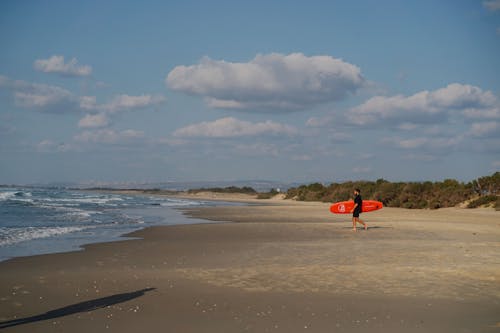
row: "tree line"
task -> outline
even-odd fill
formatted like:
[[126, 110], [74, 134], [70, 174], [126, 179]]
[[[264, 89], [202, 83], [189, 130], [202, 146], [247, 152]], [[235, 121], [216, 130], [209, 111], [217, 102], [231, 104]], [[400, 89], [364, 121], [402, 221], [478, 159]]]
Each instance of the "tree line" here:
[[351, 181], [340, 183], [332, 183], [328, 185], [317, 183], [291, 188], [286, 192], [286, 198], [302, 201], [311, 201], [334, 202], [352, 199], [353, 188], [361, 188], [363, 199], [368, 199], [380, 201], [387, 207], [417, 208], [421, 209], [425, 208], [434, 209], [454, 206], [468, 201], [468, 207], [472, 208], [484, 205], [491, 205], [500, 211], [500, 171], [490, 176], [481, 177], [468, 183], [460, 182], [453, 179], [447, 179], [443, 181], [433, 182], [428, 181], [422, 182], [392, 182], [382, 179], [374, 181]]

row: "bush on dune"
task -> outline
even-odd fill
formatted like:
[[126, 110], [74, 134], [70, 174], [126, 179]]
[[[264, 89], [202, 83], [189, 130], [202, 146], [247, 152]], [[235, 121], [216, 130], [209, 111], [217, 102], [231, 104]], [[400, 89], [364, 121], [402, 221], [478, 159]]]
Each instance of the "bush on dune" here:
[[479, 200], [476, 207], [481, 206], [481, 202], [492, 203], [500, 210], [500, 171], [490, 176], [482, 177], [468, 183], [463, 183], [450, 178], [440, 182], [392, 182], [382, 179], [375, 181], [350, 181], [342, 183], [333, 183], [327, 186], [317, 183], [289, 189], [286, 194], [286, 198], [302, 201], [311, 201], [334, 202], [352, 199], [352, 192], [354, 188], [360, 188], [364, 199], [370, 199], [380, 201], [387, 207], [400, 207], [414, 209], [420, 209], [424, 208], [435, 209], [447, 207], [452, 207], [478, 196], [480, 197], [470, 203], [476, 205], [475, 201]]

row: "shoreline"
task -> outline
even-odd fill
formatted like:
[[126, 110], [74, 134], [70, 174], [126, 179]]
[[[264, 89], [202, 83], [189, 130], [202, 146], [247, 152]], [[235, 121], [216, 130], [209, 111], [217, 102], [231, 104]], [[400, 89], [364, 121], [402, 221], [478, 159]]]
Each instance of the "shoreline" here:
[[171, 331], [194, 332], [304, 332], [330, 332], [333, 328], [342, 332], [422, 332], [495, 332], [500, 326], [498, 315], [500, 305], [499, 214], [492, 210], [441, 209], [436, 211], [419, 211], [389, 208], [363, 215], [370, 227], [368, 231], [350, 232], [350, 216], [329, 214], [328, 204], [287, 202], [272, 205], [223, 206], [180, 209], [188, 216], [220, 222], [233, 222], [150, 227], [125, 235], [136, 239], [86, 245], [82, 251], [16, 258], [0, 263], [0, 327], [10, 332], [74, 331], [106, 330], [112, 332], [157, 331], [168, 327]]

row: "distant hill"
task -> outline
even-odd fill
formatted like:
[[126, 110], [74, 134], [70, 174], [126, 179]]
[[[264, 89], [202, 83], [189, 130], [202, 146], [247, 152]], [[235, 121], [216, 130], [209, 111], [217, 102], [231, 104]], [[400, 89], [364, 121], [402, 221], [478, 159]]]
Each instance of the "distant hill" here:
[[226, 181], [180, 181], [158, 182], [96, 182], [98, 181], [76, 183], [70, 182], [27, 184], [0, 185], [0, 187], [32, 187], [53, 188], [76, 189], [113, 190], [151, 190], [172, 191], [172, 192], [193, 190], [194, 189], [222, 189], [234, 187], [235, 188], [251, 188], [258, 192], [263, 192], [270, 191], [274, 189], [279, 189], [285, 192], [288, 188], [299, 185], [299, 183], [291, 183], [263, 180], [228, 180]]

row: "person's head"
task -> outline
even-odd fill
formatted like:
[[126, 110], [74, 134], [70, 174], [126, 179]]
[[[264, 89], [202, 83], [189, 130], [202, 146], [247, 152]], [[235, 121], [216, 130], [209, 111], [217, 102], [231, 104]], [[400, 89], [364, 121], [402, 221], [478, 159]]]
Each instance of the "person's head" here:
[[360, 194], [360, 190], [361, 189], [358, 188], [354, 189], [354, 193], [355, 195], [359, 195]]

